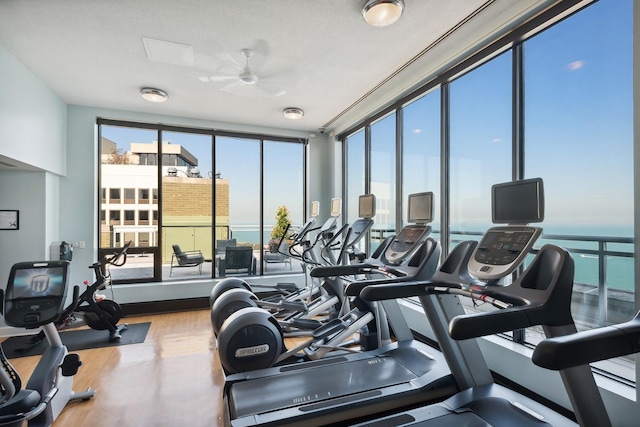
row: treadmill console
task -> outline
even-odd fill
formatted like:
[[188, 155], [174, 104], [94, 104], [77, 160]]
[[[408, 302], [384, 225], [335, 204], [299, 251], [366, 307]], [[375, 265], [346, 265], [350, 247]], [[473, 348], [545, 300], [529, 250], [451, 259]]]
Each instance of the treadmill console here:
[[384, 256], [387, 262], [392, 265], [396, 265], [400, 263], [410, 255], [424, 240], [431, 233], [431, 227], [423, 224], [414, 224], [412, 225], [405, 226], [385, 251]]
[[542, 229], [537, 227], [521, 226], [502, 226], [491, 228], [486, 232], [476, 248], [469, 262], [469, 272], [480, 280], [497, 280], [511, 273], [523, 260], [541, 234]]

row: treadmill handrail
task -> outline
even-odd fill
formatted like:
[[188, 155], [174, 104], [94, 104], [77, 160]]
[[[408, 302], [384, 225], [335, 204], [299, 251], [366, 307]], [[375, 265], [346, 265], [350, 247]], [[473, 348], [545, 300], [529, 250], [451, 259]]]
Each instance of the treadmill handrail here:
[[[574, 261], [567, 250], [554, 245], [547, 244], [541, 248], [531, 263], [520, 277], [510, 285], [502, 287], [494, 286], [487, 288], [487, 295], [504, 302], [515, 305], [505, 310], [465, 314], [454, 317], [449, 324], [449, 334], [454, 339], [461, 340], [494, 334], [538, 325], [549, 326], [565, 326], [574, 324], [570, 311], [563, 307], [570, 307], [574, 273]], [[549, 271], [553, 271], [553, 275], [549, 276]]]
[[362, 291], [361, 298], [370, 301], [375, 301], [416, 296], [428, 295], [434, 293], [432, 288], [430, 291], [427, 287], [440, 286], [460, 289], [478, 282], [469, 275], [467, 266], [470, 258], [478, 242], [472, 240], [459, 243], [451, 252], [442, 264], [429, 280], [423, 281], [417, 281], [378, 279], [377, 285], [372, 282]]
[[640, 312], [632, 320], [619, 324], [596, 329], [583, 331], [570, 335], [546, 339], [539, 343], [533, 353], [532, 360], [536, 365], [553, 370], [560, 370], [630, 354], [640, 352]]
[[367, 273], [369, 269], [376, 268], [376, 265], [367, 263], [361, 264], [344, 265], [328, 266], [320, 266], [315, 268], [311, 270], [310, 275], [312, 277], [319, 277], [317, 278], [329, 277], [353, 275], [363, 274]]

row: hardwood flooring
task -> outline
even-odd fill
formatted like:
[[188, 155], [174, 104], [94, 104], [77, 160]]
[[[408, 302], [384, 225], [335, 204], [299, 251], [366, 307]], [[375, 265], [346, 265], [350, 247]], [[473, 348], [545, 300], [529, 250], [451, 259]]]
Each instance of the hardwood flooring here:
[[[96, 396], [89, 401], [69, 403], [55, 422], [53, 427], [110, 427], [219, 426], [223, 425], [222, 394], [224, 379], [216, 354], [214, 336], [211, 327], [209, 309], [147, 316], [129, 317], [122, 320], [130, 323], [152, 322], [145, 343], [78, 351], [83, 364], [74, 380], [74, 390], [81, 391], [90, 387], [97, 390]], [[11, 362], [25, 383], [37, 363], [39, 356], [12, 359]]]

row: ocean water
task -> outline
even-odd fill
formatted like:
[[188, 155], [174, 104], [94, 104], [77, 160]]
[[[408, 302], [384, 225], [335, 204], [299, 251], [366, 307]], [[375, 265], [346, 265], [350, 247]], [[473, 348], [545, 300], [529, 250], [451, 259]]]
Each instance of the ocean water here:
[[[627, 253], [631, 257], [607, 256], [605, 264], [606, 272], [606, 282], [608, 289], [611, 289], [634, 292], [634, 243], [620, 243], [606, 242], [606, 250]], [[622, 238], [633, 239], [633, 225], [544, 225], [544, 234], [588, 236]], [[575, 264], [575, 282], [594, 285], [598, 285], [599, 259], [598, 255], [573, 253]], [[541, 239], [539, 244], [552, 243], [566, 248], [571, 251], [573, 249], [581, 249], [598, 250], [598, 242], [587, 242]]]
[[[254, 225], [255, 226], [231, 226], [232, 233], [232, 237], [238, 240], [238, 242], [245, 243], [249, 243], [256, 244], [260, 243], [260, 234], [259, 227]], [[265, 231], [263, 234], [264, 244], [266, 245], [270, 239], [271, 227], [265, 227]]]
[[[577, 249], [598, 250], [598, 242], [590, 241], [555, 240], [544, 238], [544, 235], [564, 235], [594, 237], [612, 237], [633, 238], [633, 225], [565, 225], [543, 224], [543, 237], [536, 244], [536, 248], [548, 243], [564, 247], [571, 251]], [[612, 289], [633, 292], [634, 286], [634, 243], [615, 243], [609, 242], [605, 244], [607, 250], [628, 253], [632, 257], [606, 256], [606, 282], [608, 289]], [[597, 286], [599, 274], [598, 255], [573, 253], [575, 264], [575, 281], [579, 283]], [[240, 242], [258, 244], [260, 235], [259, 228], [255, 225], [231, 226], [233, 237]], [[471, 227], [465, 227], [465, 231], [473, 231], [482, 232], [492, 225], [475, 225]], [[263, 237], [265, 245], [269, 242], [271, 226], [266, 226]], [[438, 232], [434, 232], [432, 237], [439, 238]], [[454, 237], [459, 239], [459, 235]]]

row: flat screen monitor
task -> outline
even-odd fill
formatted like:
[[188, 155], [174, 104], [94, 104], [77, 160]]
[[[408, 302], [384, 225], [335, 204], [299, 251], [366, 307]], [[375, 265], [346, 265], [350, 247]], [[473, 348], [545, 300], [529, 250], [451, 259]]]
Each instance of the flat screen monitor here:
[[333, 198], [331, 201], [331, 217], [339, 217], [341, 213], [341, 199], [339, 198]]
[[20, 263], [14, 265], [12, 269], [6, 291], [7, 291], [6, 299], [17, 299], [51, 297], [62, 297], [65, 293], [68, 274], [68, 262], [64, 261], [62, 262]]
[[311, 213], [310, 217], [315, 218], [318, 216], [319, 212], [319, 201], [312, 201], [311, 206]]
[[541, 178], [534, 178], [532, 179], [522, 180], [492, 185], [492, 222], [503, 224], [525, 224], [542, 222], [544, 218], [544, 197], [543, 182]]
[[415, 224], [423, 224], [431, 222], [433, 219], [433, 192], [424, 192], [420, 193], [415, 193], [408, 196], [408, 222]]
[[376, 210], [375, 212], [376, 207], [375, 202], [376, 202], [375, 195], [371, 194], [366, 194], [368, 195], [363, 195], [359, 196], [359, 217], [367, 219], [375, 217]]
[[69, 261], [56, 261], [30, 262], [16, 263], [11, 269], [4, 297], [4, 319], [6, 324], [11, 326], [33, 328], [55, 321], [59, 316], [65, 301]]

